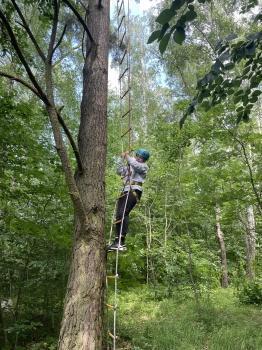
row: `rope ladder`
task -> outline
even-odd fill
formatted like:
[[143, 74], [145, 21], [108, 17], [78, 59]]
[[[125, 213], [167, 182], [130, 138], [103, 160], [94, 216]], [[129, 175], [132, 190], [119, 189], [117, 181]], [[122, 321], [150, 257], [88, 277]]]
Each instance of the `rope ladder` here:
[[[117, 29], [118, 51], [119, 55], [118, 59], [119, 75], [118, 81], [119, 83], [119, 114], [121, 125], [121, 131], [122, 151], [127, 150], [131, 151], [131, 136], [132, 131], [131, 122], [131, 83], [130, 56], [129, 15], [129, 0], [117, 0]], [[114, 252], [115, 256], [114, 274], [106, 276], [106, 287], [108, 291], [110, 281], [114, 281], [114, 296], [112, 304], [106, 304], [107, 310], [107, 321], [108, 335], [107, 350], [116, 350], [117, 340], [119, 338], [117, 335], [117, 319], [118, 303], [119, 253], [118, 249]], [[109, 242], [111, 242], [115, 225], [121, 223], [118, 245], [120, 245], [123, 227], [124, 215], [126, 208], [131, 188], [130, 179], [131, 170], [129, 165], [126, 186], [129, 182], [129, 189], [126, 195], [123, 213], [121, 220], [116, 220], [117, 203], [123, 194], [116, 199], [113, 217], [111, 223]], [[109, 317], [109, 312], [113, 312], [113, 325], [110, 326]]]

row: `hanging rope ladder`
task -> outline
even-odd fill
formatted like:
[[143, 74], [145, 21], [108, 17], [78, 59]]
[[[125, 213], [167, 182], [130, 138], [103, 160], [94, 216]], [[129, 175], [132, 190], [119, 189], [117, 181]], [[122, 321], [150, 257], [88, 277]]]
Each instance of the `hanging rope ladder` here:
[[[127, 150], [131, 151], [131, 134], [132, 130], [131, 123], [131, 87], [130, 83], [131, 79], [130, 62], [130, 48], [129, 25], [129, 0], [117, 0], [117, 28], [118, 50], [120, 54], [118, 59], [119, 67], [119, 109], [121, 128], [122, 151]], [[112, 304], [106, 304], [107, 309], [108, 333], [108, 337], [112, 340], [108, 343], [107, 350], [116, 350], [116, 342], [118, 338], [117, 331], [118, 292], [119, 250], [114, 251], [115, 257], [114, 273], [111, 275], [107, 275], [106, 280], [106, 287], [108, 291], [110, 281], [114, 281], [114, 296]], [[118, 245], [120, 245], [123, 227], [124, 216], [131, 188], [130, 183], [130, 165], [127, 170], [129, 175], [126, 184], [129, 184], [129, 189], [125, 196], [126, 196], [122, 219], [116, 220], [117, 203], [119, 198], [125, 195], [121, 194], [116, 200], [113, 217], [111, 223], [109, 242], [111, 242], [115, 225], [121, 223], [119, 239]], [[109, 316], [109, 312], [113, 312], [113, 325], [110, 326]]]

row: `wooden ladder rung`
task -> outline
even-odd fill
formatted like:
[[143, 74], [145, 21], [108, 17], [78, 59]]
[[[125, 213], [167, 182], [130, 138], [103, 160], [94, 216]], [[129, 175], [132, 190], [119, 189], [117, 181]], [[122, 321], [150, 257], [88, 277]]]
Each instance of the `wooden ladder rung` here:
[[117, 224], [122, 222], [122, 219], [120, 219], [116, 221], [115, 220], [114, 224]]
[[116, 275], [109, 275], [108, 274], [107, 279], [113, 279], [118, 278], [118, 274]]
[[121, 118], [123, 118], [130, 113], [132, 109], [130, 108], [126, 113], [121, 116]]
[[125, 136], [127, 134], [132, 130], [131, 126], [122, 136], [121, 134], [121, 138]]
[[120, 81], [129, 69], [128, 66], [119, 77], [119, 79]]
[[107, 304], [106, 305], [107, 307], [114, 310], [117, 308], [115, 305]]
[[113, 339], [117, 339], [118, 337], [113, 335], [110, 331], [108, 331], [108, 335]]
[[120, 28], [125, 17], [125, 15], [122, 16], [122, 17], [119, 25], [117, 30], [118, 32]]
[[130, 90], [130, 87], [128, 87], [128, 88], [124, 93], [121, 97], [120, 95], [120, 99], [123, 99], [127, 94]]
[[124, 39], [126, 35], [126, 30], [125, 30], [121, 39], [119, 46], [119, 48], [122, 48], [122, 46]]
[[123, 0], [122, 1], [120, 5], [119, 12], [118, 10], [118, 15], [119, 17], [123, 4]]
[[127, 50], [125, 49], [124, 53], [121, 59], [119, 64], [122, 65], [124, 59], [127, 53]]

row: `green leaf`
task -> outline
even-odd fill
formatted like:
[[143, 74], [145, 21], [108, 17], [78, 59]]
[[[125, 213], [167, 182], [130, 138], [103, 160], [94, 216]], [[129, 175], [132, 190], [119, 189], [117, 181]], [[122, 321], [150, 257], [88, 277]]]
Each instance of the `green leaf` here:
[[160, 41], [163, 37], [167, 30], [170, 26], [169, 23], [165, 23], [162, 27], [160, 37], [159, 35], [158, 41]]
[[197, 13], [193, 10], [189, 10], [191, 11], [187, 11], [184, 16], [185, 16], [186, 21], [192, 21], [197, 18]]
[[242, 80], [243, 79], [234, 79], [233, 81], [232, 79], [231, 86], [234, 87], [240, 87]]
[[249, 114], [250, 113], [245, 113], [244, 111], [242, 118], [243, 121], [247, 123], [247, 121], [248, 123], [250, 119]]
[[230, 69], [234, 68], [235, 64], [232, 62], [230, 62], [224, 65], [224, 67], [225, 70], [232, 70]]
[[252, 96], [259, 96], [262, 92], [261, 90], [256, 90], [252, 91]]
[[171, 33], [167, 33], [161, 40], [159, 46], [160, 53], [163, 54], [165, 51], [167, 46], [170, 39]]
[[147, 42], [147, 44], [149, 44], [153, 42], [158, 39], [161, 33], [161, 30], [156, 30], [158, 31], [154, 31], [150, 36]]
[[246, 56], [254, 56], [256, 51], [256, 47], [254, 42], [252, 40], [252, 42], [248, 44], [245, 48], [245, 52]]
[[186, 35], [185, 37], [185, 32], [184, 28], [181, 27], [177, 27], [173, 35], [173, 38], [175, 42], [181, 45], [185, 39]]
[[171, 9], [173, 10], [177, 10], [179, 9], [184, 5], [185, 1], [186, 0], [175, 0], [172, 2]]
[[173, 9], [165, 9], [165, 11], [164, 9], [156, 19], [156, 23], [157, 22], [163, 25], [168, 22], [170, 21], [170, 19], [176, 14], [171, 10]]
[[203, 101], [205, 102], [201, 103], [201, 107], [207, 112], [211, 107], [211, 105], [209, 101]]
[[241, 106], [237, 108], [236, 111], [237, 112], [243, 112], [244, 111], [244, 107], [242, 106]]

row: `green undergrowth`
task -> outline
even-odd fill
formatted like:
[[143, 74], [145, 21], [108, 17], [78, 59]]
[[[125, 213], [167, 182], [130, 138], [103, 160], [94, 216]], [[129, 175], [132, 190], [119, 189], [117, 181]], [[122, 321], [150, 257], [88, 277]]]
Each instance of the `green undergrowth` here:
[[155, 299], [156, 293], [148, 288], [139, 286], [128, 291], [123, 289], [120, 295], [120, 306], [118, 320], [117, 332], [120, 336], [118, 349], [147, 350], [248, 350], [262, 350], [262, 334], [261, 330], [262, 320], [261, 309], [255, 306], [244, 306], [239, 303], [232, 289], [223, 290], [221, 289], [209, 292], [207, 296], [200, 298], [198, 305], [188, 293], [179, 292], [171, 299]]

